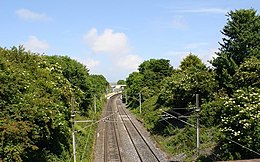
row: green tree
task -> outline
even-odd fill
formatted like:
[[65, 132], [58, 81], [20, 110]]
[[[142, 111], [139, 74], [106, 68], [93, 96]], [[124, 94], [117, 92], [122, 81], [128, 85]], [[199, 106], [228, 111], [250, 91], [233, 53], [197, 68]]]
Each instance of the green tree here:
[[100, 95], [105, 93], [107, 86], [109, 86], [109, 84], [106, 79], [103, 75], [99, 75], [91, 74], [90, 77], [90, 79], [94, 89], [94, 91]]
[[117, 83], [118, 85], [122, 85], [126, 84], [126, 81], [124, 80], [118, 80]]
[[138, 93], [141, 92], [142, 94], [142, 100], [145, 100], [151, 97], [155, 94], [159, 92], [159, 86], [161, 82], [165, 77], [169, 76], [173, 73], [173, 69], [171, 65], [169, 60], [161, 59], [152, 59], [145, 61], [139, 65], [139, 69], [138, 67], [139, 72], [132, 72], [126, 80], [127, 90], [127, 92], [129, 96], [129, 101], [131, 101], [136, 104], [137, 104], [139, 98]]
[[[162, 83], [161, 90], [158, 102], [166, 104], [167, 106], [180, 107], [187, 107], [190, 103], [194, 103], [195, 98], [195, 94], [200, 94], [200, 97], [205, 100], [209, 100], [212, 96], [217, 86], [217, 84], [214, 78], [214, 73], [207, 68], [197, 56], [191, 54], [182, 60], [180, 67], [180, 69], [174, 72], [171, 77], [167, 77]], [[193, 64], [189, 63], [193, 62]]]
[[73, 92], [77, 94], [75, 99], [80, 105], [80, 109], [83, 111], [87, 112], [88, 109], [91, 104], [90, 104], [92, 99], [91, 94], [91, 87], [93, 86], [90, 80], [89, 70], [86, 67], [86, 66], [72, 59], [67, 56], [45, 56], [48, 61], [53, 65], [57, 64], [61, 66], [61, 70], [63, 75], [72, 85], [75, 91]]
[[184, 70], [183, 71], [188, 69], [190, 68], [205, 69], [206, 67], [204, 63], [203, 65], [203, 63], [199, 57], [191, 53], [181, 61], [180, 66], [179, 65], [180, 70]]
[[69, 127], [70, 110], [67, 108], [70, 103], [70, 97], [73, 96], [71, 84], [62, 76], [61, 66], [50, 64], [44, 57], [27, 52], [21, 47], [18, 48], [14, 47], [10, 50], [0, 48], [0, 62], [1, 66], [0, 73], [0, 78], [1, 82], [0, 87], [0, 101], [1, 109], [0, 114], [1, 150], [0, 152], [2, 161], [35, 161], [39, 160], [44, 161], [48, 159], [47, 155], [53, 155], [57, 157], [63, 153], [69, 151], [70, 136]]
[[[103, 76], [90, 76], [85, 66], [68, 57], [52, 56], [43, 56], [25, 51], [21, 45], [20, 47], [14, 47], [9, 50], [4, 48], [0, 48], [0, 139], [0, 161], [66, 161], [71, 149], [71, 125], [70, 121], [71, 115], [71, 97], [76, 98], [75, 106], [76, 112], [80, 111], [80, 114], [87, 112], [88, 108], [92, 106], [92, 99], [94, 91], [100, 93], [104, 92], [107, 85], [107, 82]], [[96, 87], [93, 86], [94, 82]]]
[[129, 100], [133, 105], [137, 105], [138, 103], [138, 99], [137, 101], [138, 95], [138, 94], [141, 90], [143, 86], [143, 75], [137, 72], [134, 72], [130, 74], [126, 80], [126, 86], [127, 84], [126, 90], [128, 97], [129, 95]]
[[141, 75], [142, 74], [144, 76], [143, 79], [143, 85], [150, 88], [155, 90], [156, 92], [158, 89], [157, 85], [162, 81], [164, 77], [171, 76], [173, 69], [171, 65], [169, 60], [161, 59], [151, 59], [146, 61], [145, 61], [141, 64], [140, 64], [138, 69]]
[[233, 91], [234, 87], [233, 78], [234, 73], [235, 74], [236, 70], [245, 60], [247, 58], [254, 56], [259, 59], [260, 55], [259, 53], [260, 49], [260, 17], [254, 9], [241, 9], [239, 10], [232, 11], [227, 14], [228, 18], [227, 23], [223, 28], [222, 33], [224, 35], [223, 42], [224, 43], [220, 43], [220, 52], [217, 52], [217, 57], [212, 60], [211, 62], [214, 67], [217, 74], [216, 77], [219, 82], [221, 88], [225, 88], [230, 95]]
[[234, 76], [234, 82], [238, 90], [241, 87], [260, 87], [260, 79], [259, 81], [260, 75], [260, 59], [257, 59], [256, 57], [253, 57], [246, 59], [240, 66], [237, 70]]

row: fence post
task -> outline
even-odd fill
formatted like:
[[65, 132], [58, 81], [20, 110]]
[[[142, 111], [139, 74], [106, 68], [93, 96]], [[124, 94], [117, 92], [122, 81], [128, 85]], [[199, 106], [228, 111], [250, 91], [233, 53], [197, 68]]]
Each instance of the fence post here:
[[200, 155], [200, 136], [199, 138], [200, 134], [199, 121], [199, 110], [200, 112], [199, 103], [199, 94], [196, 94], [196, 111], [195, 109], [196, 113], [196, 121], [197, 119], [196, 123], [197, 137], [197, 152], [199, 158]]
[[125, 93], [126, 105], [128, 104], [127, 101], [127, 92], [125, 90]]
[[142, 109], [141, 96], [141, 91], [139, 94], [139, 99], [140, 111], [140, 115], [142, 113]]
[[73, 152], [74, 162], [76, 162], [76, 146], [75, 131], [75, 125], [74, 127], [75, 122], [75, 118], [74, 105], [74, 99], [72, 96], [71, 101], [71, 105], [72, 111], [71, 115], [72, 119], [72, 136], [73, 142], [72, 140], [73, 144], [72, 142], [73, 146]]
[[96, 104], [96, 93], [94, 96], [94, 111], [96, 114], [96, 107], [97, 109]]

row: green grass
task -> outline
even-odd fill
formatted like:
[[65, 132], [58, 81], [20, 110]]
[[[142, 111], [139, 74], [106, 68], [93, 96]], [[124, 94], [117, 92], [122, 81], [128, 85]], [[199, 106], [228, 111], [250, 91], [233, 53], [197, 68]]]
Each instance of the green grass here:
[[[166, 109], [162, 107], [158, 107], [156, 104], [157, 97], [152, 97], [152, 98], [144, 102], [142, 106], [142, 114], [139, 113], [139, 107], [134, 108], [130, 108], [131, 110], [136, 116], [144, 125], [151, 133], [152, 137], [156, 140], [162, 150], [172, 157], [177, 156], [184, 156], [183, 160], [188, 162], [190, 161], [194, 161], [198, 160], [196, 144], [196, 128], [187, 125], [183, 128], [179, 128], [173, 122], [170, 124], [166, 124], [158, 121], [160, 118], [160, 109]], [[218, 129], [213, 127], [212, 128], [208, 128], [201, 126], [200, 133], [200, 151], [201, 155], [199, 159], [202, 161], [210, 161], [212, 157], [212, 159], [216, 159], [216, 156], [213, 154], [218, 143], [219, 139], [220, 133]], [[193, 120], [196, 118], [191, 118]]]

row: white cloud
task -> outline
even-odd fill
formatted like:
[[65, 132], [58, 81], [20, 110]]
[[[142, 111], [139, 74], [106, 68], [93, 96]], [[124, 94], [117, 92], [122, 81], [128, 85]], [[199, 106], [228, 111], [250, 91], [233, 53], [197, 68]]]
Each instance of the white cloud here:
[[96, 68], [100, 63], [100, 61], [92, 59], [88, 59], [83, 63], [85, 64], [87, 68], [91, 69], [91, 70]]
[[93, 52], [98, 53], [118, 54], [121, 54], [128, 53], [130, 50], [127, 37], [124, 33], [120, 32], [115, 32], [111, 29], [105, 29], [104, 32], [99, 35], [97, 29], [95, 28], [93, 28], [87, 32], [84, 36], [84, 40], [91, 49]]
[[190, 9], [178, 10], [175, 12], [184, 13], [206, 13], [211, 14], [209, 13], [214, 14], [224, 14], [228, 12], [229, 10], [221, 8], [199, 8], [197, 9]]
[[[88, 46], [94, 54], [105, 54], [102, 56], [98, 56], [96, 57], [101, 57], [99, 62], [91, 60], [87, 61], [90, 65], [94, 65], [91, 67], [91, 71], [93, 70], [96, 72], [101, 70], [102, 69], [111, 77], [110, 80], [119, 79], [121, 79], [117, 76], [124, 77], [131, 72], [136, 71], [138, 67], [142, 61], [142, 59], [140, 56], [132, 54], [133, 53], [128, 42], [128, 39], [125, 33], [121, 32], [115, 32], [111, 29], [105, 29], [103, 32], [99, 33], [98, 32], [96, 28], [91, 28], [83, 37], [84, 41]], [[87, 62], [85, 66], [89, 67]], [[101, 65], [99, 66], [97, 68], [97, 65]]]
[[50, 47], [47, 41], [43, 40], [39, 40], [36, 36], [30, 36], [28, 41], [24, 43], [23, 44], [25, 48], [32, 51], [33, 52], [40, 52], [38, 53], [46, 52], [49, 48]]
[[136, 71], [138, 67], [141, 63], [143, 61], [142, 58], [137, 55], [127, 55], [123, 57], [118, 58], [120, 59], [115, 60], [116, 66], [121, 70]]
[[52, 19], [49, 17], [44, 13], [40, 13], [34, 12], [30, 10], [26, 9], [20, 9], [16, 11], [16, 14], [21, 18], [25, 20], [30, 20], [45, 21]]

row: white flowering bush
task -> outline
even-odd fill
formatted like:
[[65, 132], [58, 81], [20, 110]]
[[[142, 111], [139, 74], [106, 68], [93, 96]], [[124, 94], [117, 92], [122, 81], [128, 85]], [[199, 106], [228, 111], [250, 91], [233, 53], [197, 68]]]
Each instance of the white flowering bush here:
[[[0, 149], [0, 161], [65, 161], [69, 158], [71, 150], [71, 124], [70, 120], [71, 116], [71, 97], [75, 98], [75, 110], [81, 114], [88, 113], [91, 109], [94, 93], [100, 96], [106, 90], [107, 82], [103, 76], [90, 76], [86, 67], [80, 63], [65, 56], [45, 56], [28, 52], [21, 46], [19, 48], [13, 47], [11, 50], [0, 48]], [[101, 104], [101, 101], [97, 100], [97, 104]], [[93, 91], [94, 87], [96, 91]]]
[[225, 99], [223, 112], [221, 118], [221, 130], [224, 134], [227, 140], [225, 145], [225, 149], [232, 150], [233, 158], [241, 158], [256, 157], [256, 154], [232, 142], [230, 143], [229, 139], [239, 143], [255, 151], [260, 152], [260, 88], [252, 88], [250, 87], [246, 89], [240, 89], [236, 91], [231, 98], [223, 98]]

